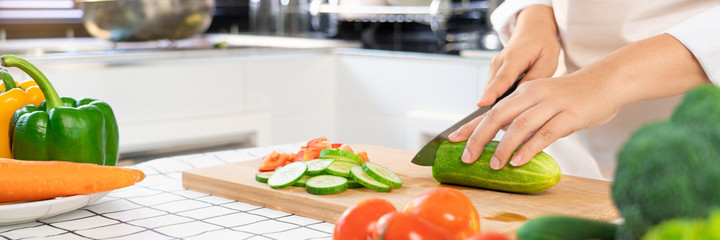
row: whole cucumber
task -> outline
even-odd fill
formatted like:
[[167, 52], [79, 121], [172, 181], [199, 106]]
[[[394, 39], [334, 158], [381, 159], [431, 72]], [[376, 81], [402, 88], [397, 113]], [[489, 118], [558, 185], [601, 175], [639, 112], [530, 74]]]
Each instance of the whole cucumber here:
[[518, 230], [517, 235], [518, 240], [578, 240], [587, 239], [610, 240], [614, 239], [616, 230], [618, 225], [607, 222], [557, 215], [547, 215], [532, 219], [523, 224]]
[[544, 191], [550, 188], [558, 183], [561, 177], [561, 171], [558, 165], [548, 154], [541, 152], [534, 156], [532, 160], [526, 164], [518, 167], [507, 165], [500, 170], [495, 170], [490, 167], [490, 160], [499, 142], [495, 141], [488, 143], [478, 160], [471, 164], [464, 163], [461, 159], [462, 154], [467, 142], [461, 142], [453, 143], [445, 140], [439, 147], [436, 153], [435, 162], [432, 168], [432, 173], [435, 180], [441, 183], [483, 188], [494, 190], [518, 193], [536, 193]]

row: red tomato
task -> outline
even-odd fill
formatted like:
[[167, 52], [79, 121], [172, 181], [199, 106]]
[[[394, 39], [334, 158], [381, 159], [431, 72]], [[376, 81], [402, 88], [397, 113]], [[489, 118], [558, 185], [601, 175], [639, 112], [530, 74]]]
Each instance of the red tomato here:
[[379, 239], [406, 240], [452, 240], [453, 238], [447, 233], [440, 228], [425, 220], [417, 216], [400, 212], [392, 212], [384, 215], [372, 226], [368, 227], [368, 239], [378, 240]]
[[301, 148], [295, 156], [295, 160], [293, 161], [307, 161], [319, 158], [321, 152], [322, 151], [314, 148], [302, 147]]
[[322, 150], [317, 149], [313, 148], [309, 148], [304, 151], [304, 161], [307, 161], [319, 158], [320, 154]]
[[326, 148], [331, 148], [332, 146], [332, 144], [328, 141], [326, 137], [321, 137], [309, 141], [306, 146], [308, 148], [312, 148], [322, 150]]
[[512, 239], [503, 234], [494, 232], [478, 232], [478, 233], [464, 240], [510, 240]]
[[275, 151], [272, 152], [264, 157], [260, 167], [259, 170], [261, 172], [272, 171], [276, 169], [276, 168], [280, 166], [284, 166], [288, 160], [288, 155], [284, 153], [279, 153]]
[[379, 218], [387, 213], [396, 211], [395, 207], [389, 202], [383, 199], [376, 198], [372, 198], [361, 201], [349, 208], [345, 210], [336, 223], [333, 235], [333, 239], [338, 240], [365, 240], [367, 236], [367, 232], [368, 226]]
[[418, 196], [405, 204], [402, 209], [402, 212], [414, 215], [426, 220], [435, 226], [439, 227], [451, 235], [456, 239], [464, 239], [477, 233], [480, 229], [480, 219], [477, 211], [468, 197], [460, 191], [449, 188], [439, 188]]
[[288, 153], [288, 162], [292, 162], [296, 161], [296, 153]]
[[362, 152], [358, 152], [357, 154], [363, 161], [363, 163], [366, 162], [370, 161], [369, 160], [368, 155], [367, 157], [367, 152], [363, 151]]
[[300, 149], [295, 155], [294, 161], [296, 162], [303, 161], [304, 161], [305, 152], [304, 154], [304, 152], [306, 147], [301, 147], [301, 151]]
[[354, 152], [352, 148], [348, 145], [347, 144], [343, 144], [338, 148], [340, 149], [352, 152]]
[[331, 148], [338, 148], [344, 144], [340, 143], [332, 143], [331, 146]]

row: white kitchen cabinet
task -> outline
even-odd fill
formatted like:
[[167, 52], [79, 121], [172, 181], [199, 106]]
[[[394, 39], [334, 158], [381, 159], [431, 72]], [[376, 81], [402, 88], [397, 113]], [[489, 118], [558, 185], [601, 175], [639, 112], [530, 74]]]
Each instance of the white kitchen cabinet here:
[[271, 116], [271, 142], [275, 144], [291, 142], [302, 142], [314, 138], [324, 136], [334, 140], [335, 134], [336, 118], [334, 112], [337, 105], [335, 100], [336, 94], [335, 64], [333, 56], [330, 51], [321, 51], [316, 54], [294, 55], [277, 58], [258, 59], [246, 62], [247, 75], [248, 107], [257, 107], [262, 106]]
[[476, 108], [474, 104], [482, 90], [488, 72], [489, 58], [472, 59], [440, 55], [349, 49], [332, 50], [326, 49], [303, 50], [271, 49], [259, 50], [248, 49], [221, 51], [166, 51], [132, 54], [93, 55], [29, 58], [45, 72], [61, 95], [76, 97], [93, 97], [104, 100], [113, 106], [120, 126], [121, 153], [129, 153], [217, 145], [252, 138], [255, 145], [264, 145], [306, 141], [312, 138], [325, 136], [335, 141], [349, 143], [363, 143], [414, 150], [424, 141], [423, 136], [437, 133]]
[[338, 52], [338, 111], [338, 135], [347, 142], [367, 143], [415, 151], [425, 140], [424, 135], [435, 135], [477, 108], [475, 103], [479, 97], [488, 74], [489, 58], [469, 59], [457, 57], [428, 54], [383, 52], [379, 51], [353, 51]]

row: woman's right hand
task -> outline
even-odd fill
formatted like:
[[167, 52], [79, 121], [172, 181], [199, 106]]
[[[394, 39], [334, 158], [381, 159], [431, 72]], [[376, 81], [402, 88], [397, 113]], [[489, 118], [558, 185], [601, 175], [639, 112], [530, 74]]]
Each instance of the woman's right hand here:
[[521, 82], [542, 78], [552, 77], [557, 68], [561, 46], [558, 38], [557, 27], [551, 7], [543, 5], [535, 5], [524, 9], [518, 14], [515, 28], [507, 44], [501, 52], [492, 59], [490, 67], [490, 74], [483, 95], [477, 103], [478, 107], [490, 105], [495, 102], [497, 98], [505, 93], [516, 80], [521, 73], [526, 72]]

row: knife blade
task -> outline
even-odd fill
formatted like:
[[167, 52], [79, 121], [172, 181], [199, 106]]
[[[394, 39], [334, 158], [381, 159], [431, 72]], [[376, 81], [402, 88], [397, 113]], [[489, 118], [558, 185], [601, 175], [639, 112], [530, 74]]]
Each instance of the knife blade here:
[[424, 166], [433, 166], [434, 164], [436, 152], [443, 141], [448, 140], [449, 135], [465, 124], [488, 111], [517, 88], [519, 81], [526, 75], [523, 72], [517, 79], [509, 89], [492, 104], [488, 106], [481, 107], [450, 127], [440, 133], [427, 143], [413, 158], [411, 162], [417, 165]]

